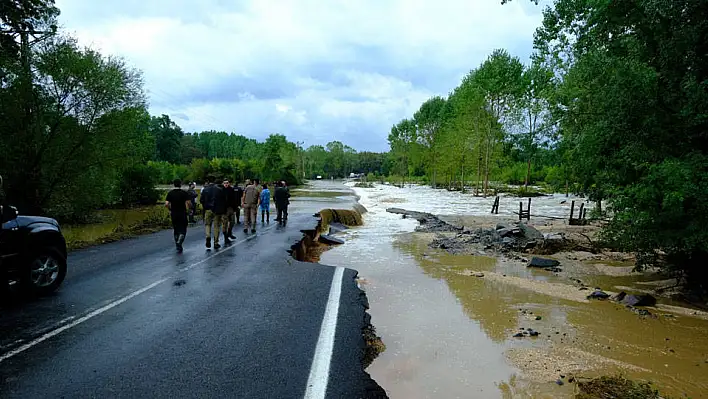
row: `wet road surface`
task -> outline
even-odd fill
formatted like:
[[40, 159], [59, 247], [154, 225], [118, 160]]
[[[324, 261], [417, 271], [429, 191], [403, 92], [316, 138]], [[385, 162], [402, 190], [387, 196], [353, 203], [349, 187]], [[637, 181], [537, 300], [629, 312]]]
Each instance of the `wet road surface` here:
[[363, 300], [354, 280], [356, 272], [352, 270], [297, 262], [286, 251], [302, 237], [301, 229], [312, 229], [317, 221], [310, 214], [291, 215], [287, 226], [261, 226], [256, 236], [237, 231], [235, 242], [218, 250], [205, 250], [202, 225], [189, 229], [183, 255], [174, 251], [171, 230], [76, 252], [69, 256], [69, 275], [56, 295], [0, 308], [0, 397], [236, 397], [261, 398], [344, 397], [363, 397], [367, 376], [361, 369], [361, 329], [364, 316]]

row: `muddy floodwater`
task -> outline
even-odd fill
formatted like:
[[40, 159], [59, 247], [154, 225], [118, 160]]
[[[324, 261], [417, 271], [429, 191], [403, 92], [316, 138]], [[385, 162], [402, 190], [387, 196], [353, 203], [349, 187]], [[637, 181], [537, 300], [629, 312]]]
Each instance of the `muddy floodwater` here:
[[[316, 182], [295, 197], [293, 206], [315, 211], [328, 206], [342, 207], [358, 201], [369, 210], [364, 216], [364, 225], [338, 234], [347, 242], [322, 254], [321, 263], [349, 267], [359, 271], [360, 285], [367, 293], [373, 323], [387, 348], [367, 370], [392, 398], [503, 398], [510, 397], [559, 398], [573, 397], [574, 384], [568, 382], [568, 373], [589, 377], [621, 371], [630, 377], [652, 381], [663, 393], [676, 397], [708, 398], [708, 317], [685, 308], [682, 312], [651, 308], [654, 317], [642, 317], [615, 303], [588, 301], [563, 277], [491, 256], [453, 255], [428, 247], [432, 234], [414, 233], [417, 221], [385, 212], [390, 206], [442, 215], [478, 215], [488, 217], [493, 200], [421, 187], [401, 188], [379, 185], [372, 189], [349, 188], [337, 182]], [[607, 273], [584, 276], [586, 282], [614, 292], [648, 289], [647, 276], [612, 273], [612, 267], [625, 268], [632, 264], [618, 262], [596, 268]], [[568, 217], [570, 199], [559, 196], [533, 198], [532, 213], [561, 218]], [[499, 217], [511, 215], [518, 206], [518, 199], [502, 198]], [[538, 337], [513, 338], [520, 328], [531, 328], [541, 333]], [[586, 262], [588, 268], [594, 268], [592, 259]]]

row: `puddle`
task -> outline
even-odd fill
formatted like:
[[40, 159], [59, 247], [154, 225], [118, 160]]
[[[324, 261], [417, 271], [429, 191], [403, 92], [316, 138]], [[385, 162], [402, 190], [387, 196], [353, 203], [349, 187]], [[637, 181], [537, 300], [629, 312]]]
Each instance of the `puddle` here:
[[[652, 309], [658, 318], [643, 318], [611, 302], [584, 301], [576, 287], [567, 288], [568, 280], [546, 272], [485, 256], [455, 256], [427, 248], [428, 235], [413, 232], [417, 222], [384, 212], [394, 199], [406, 198], [405, 209], [449, 213], [453, 209], [486, 216], [493, 200], [451, 193], [457, 205], [430, 203], [425, 196], [440, 195], [425, 187], [403, 188], [378, 186], [373, 189], [356, 189], [369, 212], [364, 215], [365, 225], [341, 233], [346, 243], [324, 253], [321, 258], [323, 263], [345, 266], [359, 270], [362, 288], [367, 291], [372, 319], [387, 348], [367, 370], [392, 398], [467, 397], [483, 398], [514, 397], [555, 398], [572, 397], [573, 385], [556, 386], [554, 379], [566, 370], [584, 370], [578, 374], [590, 377], [622, 370], [630, 377], [646, 379], [655, 382], [663, 393], [674, 396], [706, 397], [708, 389], [708, 321], [680, 314], [669, 318], [663, 310]], [[598, 285], [613, 291], [618, 287], [648, 288], [645, 276], [603, 275], [596, 272], [581, 276], [588, 286]], [[533, 199], [545, 213], [563, 216], [565, 210], [555, 197]], [[542, 332], [538, 338], [511, 338], [522, 327]], [[581, 299], [577, 300], [549, 288], [555, 284]], [[606, 267], [627, 267], [626, 263], [605, 263]], [[471, 275], [473, 271], [485, 274], [482, 278]]]

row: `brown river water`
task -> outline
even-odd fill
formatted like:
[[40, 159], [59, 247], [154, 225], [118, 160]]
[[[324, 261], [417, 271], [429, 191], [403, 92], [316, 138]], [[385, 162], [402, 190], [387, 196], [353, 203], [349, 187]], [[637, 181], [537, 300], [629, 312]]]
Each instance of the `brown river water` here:
[[[349, 267], [359, 271], [360, 285], [367, 293], [372, 321], [387, 348], [367, 370], [392, 398], [572, 398], [575, 385], [566, 382], [560, 387], [555, 381], [570, 370], [578, 376], [590, 377], [622, 371], [627, 377], [652, 381], [666, 396], [699, 398], [708, 397], [708, 319], [653, 310], [657, 318], [643, 318], [612, 302], [593, 302], [554, 295], [552, 290], [540, 292], [521, 284], [511, 284], [505, 279], [518, 277], [518, 281], [530, 281], [537, 285], [569, 283], [558, 277], [486, 256], [457, 256], [428, 248], [429, 236], [413, 232], [418, 222], [385, 212], [391, 206], [449, 215], [446, 201], [439, 201], [440, 192], [423, 187], [403, 188], [379, 185], [372, 189], [350, 189], [338, 182], [314, 182], [294, 197], [293, 207], [316, 211], [317, 207], [348, 207], [356, 199], [368, 209], [363, 225], [339, 234], [347, 243], [330, 249], [321, 256], [321, 263]], [[481, 199], [457, 194], [452, 200], [457, 215], [487, 213], [493, 199]], [[587, 280], [616, 293], [616, 287], [640, 287], [641, 276], [597, 276]], [[521, 327], [535, 329], [542, 334], [536, 338], [512, 338]], [[553, 214], [556, 197], [537, 204], [547, 214]], [[470, 276], [470, 271], [482, 271], [489, 275], [482, 278]]]

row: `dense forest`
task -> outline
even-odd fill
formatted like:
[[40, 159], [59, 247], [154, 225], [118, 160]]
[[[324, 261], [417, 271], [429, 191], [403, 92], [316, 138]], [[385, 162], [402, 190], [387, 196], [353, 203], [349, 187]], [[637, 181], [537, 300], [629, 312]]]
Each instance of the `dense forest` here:
[[506, 181], [527, 184], [545, 182], [559, 190], [569, 184], [571, 190], [607, 207], [596, 209], [610, 218], [602, 233], [603, 244], [637, 254], [638, 266], [660, 265], [693, 286], [708, 287], [708, 206], [705, 199], [708, 195], [708, 2], [691, 0], [625, 0], [621, 1], [557, 0], [543, 11], [543, 22], [534, 35], [534, 56], [525, 64], [505, 50], [496, 50], [446, 96], [429, 98], [414, 114], [393, 126], [389, 136], [393, 171], [409, 179], [423, 177], [434, 186], [473, 186], [476, 193], [486, 194], [491, 182]]

